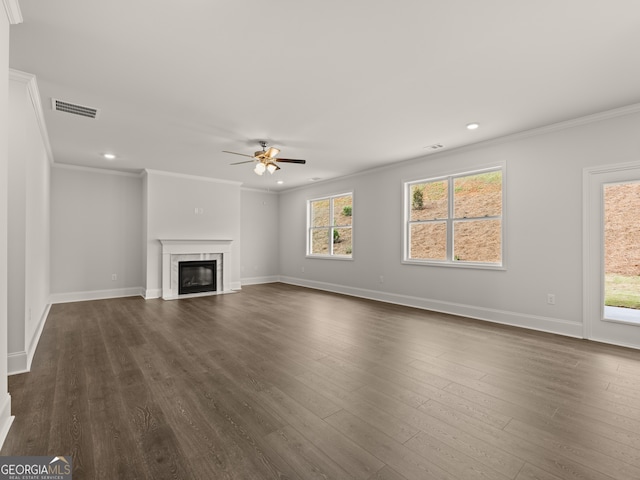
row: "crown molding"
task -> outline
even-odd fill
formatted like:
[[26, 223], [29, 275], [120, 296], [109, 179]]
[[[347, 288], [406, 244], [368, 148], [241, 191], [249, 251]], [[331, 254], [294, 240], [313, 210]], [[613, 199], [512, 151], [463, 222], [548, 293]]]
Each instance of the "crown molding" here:
[[275, 191], [266, 189], [262, 189], [250, 187], [241, 187], [241, 191], [245, 191], [259, 193], [276, 195], [279, 194], [279, 191]]
[[18, 82], [25, 84], [30, 97], [36, 119], [49, 162], [53, 165], [54, 159], [53, 154], [44, 117], [44, 113], [41, 101], [41, 97], [39, 91], [35, 75], [13, 69], [9, 69], [9, 79]]
[[476, 143], [471, 145], [502, 143], [508, 141], [540, 135], [606, 120], [623, 116], [640, 113], [640, 103], [636, 103], [618, 108], [604, 111], [559, 122], [540, 127], [527, 130], [506, 135], [505, 136]]
[[147, 175], [152, 174], [166, 176], [191, 180], [196, 180], [214, 183], [218, 183], [238, 186], [242, 186], [242, 182], [218, 179], [210, 177], [205, 177], [194, 175], [171, 172], [158, 170], [148, 169], [144, 169], [143, 173]]
[[19, 5], [18, 0], [3, 0], [4, 7], [10, 24], [18, 24], [23, 23], [23, 17]]
[[396, 169], [401, 165], [414, 165], [429, 159], [445, 157], [474, 150], [478, 148], [498, 145], [531, 137], [543, 135], [563, 130], [611, 119], [640, 113], [640, 103], [633, 104], [551, 124], [526, 130], [475, 142], [405, 160], [400, 162], [358, 171], [348, 175], [324, 179], [320, 181], [283, 190], [279, 193], [287, 193], [311, 188], [312, 186], [381, 172]]
[[143, 176], [142, 172], [128, 172], [120, 170], [107, 169], [103, 168], [95, 167], [82, 166], [70, 164], [58, 163], [52, 164], [52, 168], [64, 170], [69, 170], [89, 173], [98, 174], [120, 176], [128, 177], [133, 178], [140, 178]]

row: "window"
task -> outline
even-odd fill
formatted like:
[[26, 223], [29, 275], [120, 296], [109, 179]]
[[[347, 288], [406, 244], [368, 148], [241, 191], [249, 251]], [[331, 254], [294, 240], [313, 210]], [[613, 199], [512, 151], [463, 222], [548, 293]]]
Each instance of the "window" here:
[[501, 267], [503, 263], [503, 167], [496, 167], [491, 169], [405, 183], [405, 250], [404, 261], [410, 263], [433, 263], [449, 265], [484, 266]]
[[308, 201], [308, 227], [307, 254], [312, 256], [352, 258], [352, 231], [353, 197], [352, 193], [346, 193]]

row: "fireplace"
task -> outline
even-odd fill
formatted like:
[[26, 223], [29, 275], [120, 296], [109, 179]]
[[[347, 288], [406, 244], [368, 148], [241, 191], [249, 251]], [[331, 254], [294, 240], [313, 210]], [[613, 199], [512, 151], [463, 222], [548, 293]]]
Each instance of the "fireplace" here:
[[201, 261], [180, 261], [178, 264], [178, 294], [180, 295], [207, 292], [213, 292], [217, 290], [216, 283], [216, 276], [217, 269], [215, 260], [205, 260]]
[[[214, 295], [232, 292], [230, 267], [233, 263], [232, 258], [231, 240], [165, 240], [160, 240], [162, 247], [162, 299], [171, 300], [193, 296]], [[195, 267], [195, 271], [186, 272], [187, 287], [195, 287], [190, 293], [183, 293], [182, 287], [183, 281], [180, 277], [180, 266], [183, 262], [189, 267]], [[190, 280], [194, 274], [203, 278]]]

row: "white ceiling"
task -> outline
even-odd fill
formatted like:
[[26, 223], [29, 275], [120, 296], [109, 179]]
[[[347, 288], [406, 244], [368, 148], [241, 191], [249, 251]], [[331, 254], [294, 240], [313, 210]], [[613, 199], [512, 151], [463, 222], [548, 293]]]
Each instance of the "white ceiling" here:
[[[132, 171], [148, 168], [243, 182], [244, 186], [279, 190], [309, 183], [311, 177], [327, 179], [426, 155], [431, 144], [440, 143], [448, 149], [602, 111], [640, 102], [640, 2], [636, 0], [325, 0], [312, 2], [301, 0], [108, 0], [19, 0], [25, 23], [12, 26], [10, 67], [36, 75], [45, 111], [45, 118], [56, 163]], [[243, 159], [220, 151], [254, 152], [263, 138], [282, 150], [282, 157], [307, 159], [307, 165], [284, 164], [277, 174], [257, 177], [250, 164], [229, 166]], [[51, 97], [100, 109], [99, 119], [93, 120], [51, 110]], [[100, 156], [105, 152], [115, 152], [119, 158], [109, 162]], [[468, 132], [465, 124], [479, 121], [480, 129]]]

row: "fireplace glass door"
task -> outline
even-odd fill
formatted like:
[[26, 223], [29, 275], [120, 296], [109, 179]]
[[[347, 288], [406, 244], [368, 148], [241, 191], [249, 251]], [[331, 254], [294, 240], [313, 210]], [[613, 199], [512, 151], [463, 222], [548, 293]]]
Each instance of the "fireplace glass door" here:
[[179, 295], [217, 291], [216, 280], [216, 260], [207, 260], [205, 261], [189, 261], [179, 262], [178, 266], [179, 272]]

